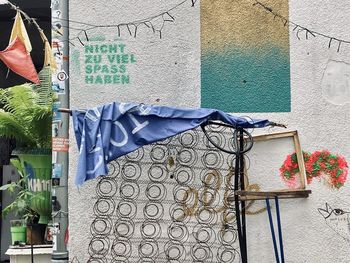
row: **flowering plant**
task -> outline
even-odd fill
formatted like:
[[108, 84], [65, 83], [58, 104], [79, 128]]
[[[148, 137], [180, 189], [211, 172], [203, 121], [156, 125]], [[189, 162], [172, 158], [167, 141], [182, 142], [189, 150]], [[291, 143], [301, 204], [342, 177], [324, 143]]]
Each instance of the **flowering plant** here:
[[[312, 154], [308, 152], [303, 152], [304, 159], [306, 171], [307, 183], [310, 184], [315, 177], [319, 179], [324, 178], [326, 183], [330, 186], [338, 189], [343, 186], [346, 181], [348, 172], [348, 166], [346, 161], [344, 157], [342, 156], [330, 153], [328, 150], [324, 150], [320, 151], [316, 151]], [[296, 152], [292, 154], [287, 156], [283, 164], [279, 169], [281, 177], [286, 183], [290, 188], [297, 188], [297, 176], [300, 172], [297, 160]]]

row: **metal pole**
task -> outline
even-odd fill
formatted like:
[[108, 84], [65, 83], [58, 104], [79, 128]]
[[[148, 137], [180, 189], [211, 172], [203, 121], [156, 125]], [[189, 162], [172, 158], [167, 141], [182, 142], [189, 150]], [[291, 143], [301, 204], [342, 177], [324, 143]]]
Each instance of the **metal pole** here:
[[[69, 263], [69, 256], [67, 246], [66, 234], [68, 230], [68, 150], [63, 148], [60, 152], [53, 149], [53, 159], [52, 198], [53, 245], [52, 263]], [[53, 85], [56, 85], [56, 91], [58, 92], [59, 104], [56, 108], [59, 107], [69, 108], [69, 83], [68, 79], [69, 67], [69, 42], [67, 41], [69, 37], [68, 24], [68, 0], [51, 0], [52, 22], [52, 48], [57, 65], [57, 72], [52, 74]], [[53, 119], [55, 124], [58, 129], [58, 138], [68, 141], [69, 117], [68, 113]]]
[[285, 263], [284, 254], [283, 240], [282, 233], [281, 221], [280, 216], [279, 201], [278, 196], [275, 196], [275, 200], [276, 212], [278, 228], [279, 239], [280, 247], [281, 259], [281, 263]]
[[31, 224], [30, 227], [31, 231], [30, 229], [31, 233], [30, 232], [31, 243], [31, 263], [34, 263], [34, 257], [33, 242], [34, 244], [33, 239], [33, 224]]
[[277, 243], [275, 235], [274, 226], [271, 212], [270, 203], [268, 198], [266, 198], [266, 204], [268, 215], [270, 227], [273, 243], [274, 250], [276, 261], [276, 263], [280, 263], [277, 247]]

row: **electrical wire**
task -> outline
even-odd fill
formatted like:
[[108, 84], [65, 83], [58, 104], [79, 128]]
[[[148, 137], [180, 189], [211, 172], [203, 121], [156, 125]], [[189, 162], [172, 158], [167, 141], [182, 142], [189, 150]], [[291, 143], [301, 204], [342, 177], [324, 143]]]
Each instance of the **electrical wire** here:
[[270, 7], [257, 0], [253, 3], [253, 6], [256, 6], [263, 9], [268, 13], [273, 15], [275, 20], [277, 17], [284, 25], [285, 26], [289, 26], [293, 27], [293, 32], [296, 32], [296, 37], [300, 40], [301, 40], [300, 33], [304, 32], [305, 34], [305, 39], [308, 40], [310, 35], [313, 37], [319, 36], [328, 39], [328, 49], [330, 49], [333, 41], [336, 41], [338, 44], [337, 48], [337, 52], [339, 52], [342, 44], [350, 44], [350, 40], [348, 40], [336, 37], [319, 32], [308, 28], [292, 21], [283, 16], [277, 12], [276, 12]]
[[[86, 40], [89, 41], [88, 33], [86, 32], [99, 28], [116, 28], [120, 38], [121, 32], [121, 28], [126, 28], [130, 36], [136, 37], [138, 30], [139, 26], [143, 25], [151, 29], [155, 33], [159, 34], [159, 37], [161, 40], [164, 27], [166, 23], [170, 23], [175, 22], [175, 17], [171, 13], [178, 8], [188, 2], [191, 1], [191, 6], [194, 7], [197, 1], [197, 0], [184, 0], [163, 12], [146, 18], [133, 21], [129, 22], [125, 22], [117, 24], [95, 24], [78, 21], [77, 20], [65, 19], [57, 17], [52, 17], [55, 19], [75, 24], [73, 27], [69, 26], [62, 25], [62, 27], [68, 28], [74, 30], [79, 31], [76, 36], [65, 40], [61, 40], [60, 42], [71, 42], [75, 40], [78, 40], [80, 44], [84, 46], [81, 35], [84, 34]], [[154, 25], [154, 20], [158, 19], [161, 18], [162, 20], [160, 28], [158, 30]], [[79, 29], [79, 25], [86, 26]]]

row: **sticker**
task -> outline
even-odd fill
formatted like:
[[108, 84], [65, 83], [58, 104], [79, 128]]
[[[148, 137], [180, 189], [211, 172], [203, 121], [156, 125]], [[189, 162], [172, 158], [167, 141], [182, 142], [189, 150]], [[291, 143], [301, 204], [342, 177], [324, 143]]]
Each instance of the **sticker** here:
[[52, 234], [53, 236], [56, 235], [60, 234], [60, 224], [56, 222], [57, 223], [53, 223], [52, 226]]
[[52, 151], [61, 152], [68, 152], [69, 150], [69, 139], [67, 138], [59, 137], [55, 137], [53, 138], [52, 139]]
[[52, 29], [54, 37], [59, 37], [63, 36], [64, 30], [61, 22], [56, 21], [52, 23]]
[[62, 175], [62, 164], [58, 164], [57, 163], [53, 164], [53, 169], [52, 178], [60, 178]]
[[58, 133], [59, 129], [57, 121], [56, 123], [53, 123], [52, 126], [52, 137], [58, 137]]
[[60, 178], [52, 178], [52, 187], [56, 187], [60, 186]]
[[52, 90], [57, 93], [60, 94], [65, 94], [65, 83], [63, 82], [53, 81], [52, 84]]
[[68, 74], [63, 70], [61, 71], [57, 74], [57, 79], [60, 81], [64, 81], [68, 79]]
[[56, 163], [57, 161], [57, 152], [52, 152], [52, 163]]
[[55, 10], [55, 12], [54, 12], [57, 18], [60, 18], [60, 16], [62, 12], [59, 10]]
[[61, 120], [61, 112], [58, 111], [59, 107], [60, 109], [61, 102], [54, 102], [53, 105], [53, 122], [60, 122]]
[[46, 228], [45, 239], [46, 241], [51, 243], [52, 241], [53, 243], [53, 226], [50, 224], [48, 224]]
[[64, 43], [59, 39], [55, 38], [53, 39], [52, 40], [52, 45], [53, 49], [59, 51], [57, 52], [62, 52], [63, 47], [64, 49]]
[[60, 49], [60, 51], [56, 50], [58, 51], [54, 51], [53, 53], [58, 69], [61, 70], [62, 68], [64, 58], [63, 53]]
[[57, 196], [52, 196], [52, 210], [56, 212], [61, 210], [61, 206], [58, 200], [57, 201]]
[[52, 0], [51, 3], [51, 9], [54, 10], [58, 10], [59, 9], [60, 1], [58, 0]]

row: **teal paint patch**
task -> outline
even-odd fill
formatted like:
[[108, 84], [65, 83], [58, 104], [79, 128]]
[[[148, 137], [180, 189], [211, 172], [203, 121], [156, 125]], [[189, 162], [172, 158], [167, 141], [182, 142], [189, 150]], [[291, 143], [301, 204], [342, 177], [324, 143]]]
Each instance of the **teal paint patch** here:
[[211, 52], [213, 53], [202, 54], [201, 77], [201, 106], [207, 108], [214, 108], [229, 112], [291, 112], [290, 71], [289, 54], [279, 48], [265, 48], [267, 49], [252, 50], [246, 51], [240, 50], [230, 51], [225, 53]]

